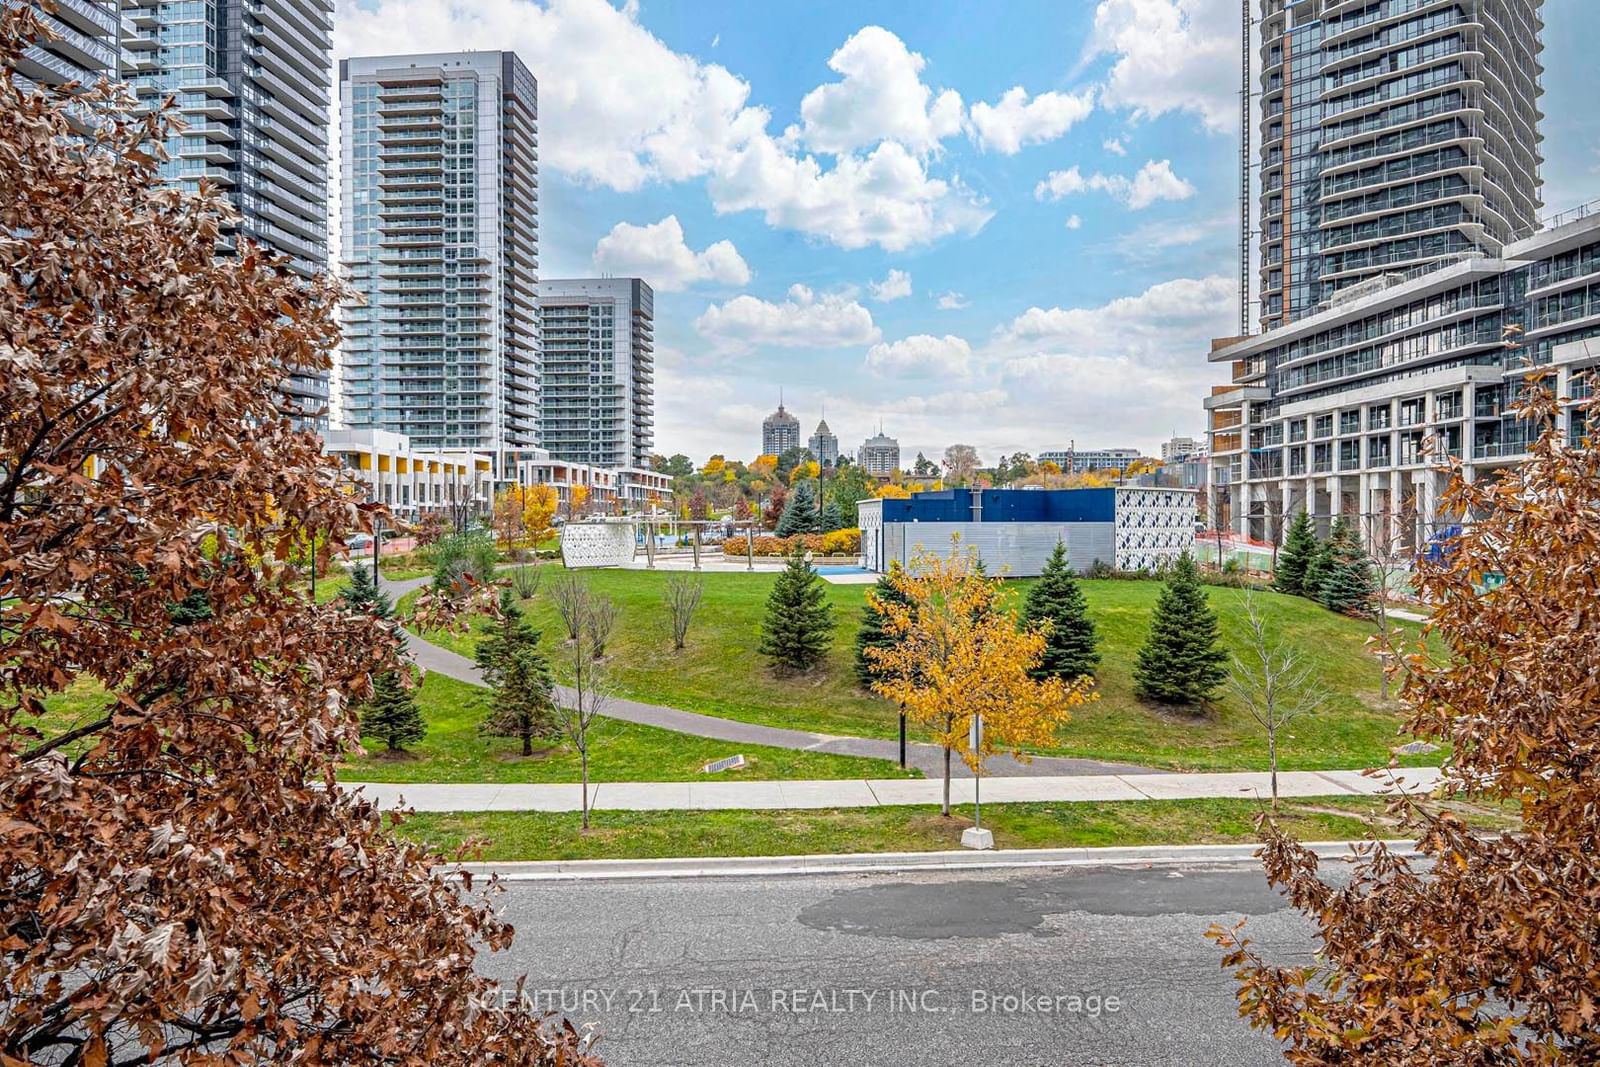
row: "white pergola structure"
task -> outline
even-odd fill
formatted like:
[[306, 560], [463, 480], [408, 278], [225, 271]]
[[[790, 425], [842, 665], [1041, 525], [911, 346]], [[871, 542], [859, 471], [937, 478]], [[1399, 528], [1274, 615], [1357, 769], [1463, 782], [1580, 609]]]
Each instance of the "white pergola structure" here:
[[[753, 541], [760, 527], [756, 520], [740, 523], [717, 520], [688, 520], [658, 510], [622, 517], [569, 522], [562, 529], [561, 542], [563, 563], [570, 569], [629, 565], [635, 559], [642, 543], [647, 569], [655, 569], [658, 557], [681, 558], [685, 554], [677, 549], [678, 544], [685, 540], [696, 571], [700, 570], [707, 529], [743, 531], [747, 546], [747, 569], [753, 570]], [[664, 531], [671, 548], [664, 549], [659, 543]]]

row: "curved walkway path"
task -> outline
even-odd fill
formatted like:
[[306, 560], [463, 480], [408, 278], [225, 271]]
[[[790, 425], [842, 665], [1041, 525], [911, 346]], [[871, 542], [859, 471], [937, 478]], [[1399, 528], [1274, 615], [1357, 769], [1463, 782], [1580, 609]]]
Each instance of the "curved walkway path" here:
[[[616, 719], [727, 742], [898, 761], [898, 742], [822, 734], [755, 724], [617, 697], [608, 703], [605, 714]], [[985, 761], [985, 777], [1154, 774], [1157, 770], [1128, 764], [1083, 759], [1039, 756], [1026, 764], [1000, 753]], [[474, 661], [406, 632], [409, 654], [423, 669], [476, 686], [485, 684]], [[944, 751], [937, 746], [914, 742], [907, 747], [907, 763], [931, 778], [943, 778]], [[426, 577], [399, 581], [381, 579], [381, 587], [395, 600], [431, 581]], [[957, 758], [952, 761], [953, 777], [972, 777], [964, 762]], [[556, 686], [557, 696], [566, 702], [574, 698], [568, 686]]]

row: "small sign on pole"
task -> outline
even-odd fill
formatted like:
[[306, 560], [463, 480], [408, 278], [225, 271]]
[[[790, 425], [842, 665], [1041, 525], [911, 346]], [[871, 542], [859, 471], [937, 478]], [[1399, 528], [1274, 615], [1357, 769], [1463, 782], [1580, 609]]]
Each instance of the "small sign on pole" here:
[[974, 826], [964, 831], [960, 840], [964, 847], [979, 849], [990, 849], [994, 847], [992, 833], [981, 828], [981, 795], [983, 723], [981, 715], [974, 715], [969, 725], [969, 745], [975, 765], [974, 774]]

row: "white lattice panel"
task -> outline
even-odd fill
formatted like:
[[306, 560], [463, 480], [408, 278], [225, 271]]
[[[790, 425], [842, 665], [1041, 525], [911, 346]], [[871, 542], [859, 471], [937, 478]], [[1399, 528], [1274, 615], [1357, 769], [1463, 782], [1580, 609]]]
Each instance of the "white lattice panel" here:
[[1116, 492], [1115, 530], [1116, 542], [1116, 567], [1121, 570], [1160, 569], [1176, 560], [1185, 551], [1193, 552], [1196, 515], [1196, 493], [1191, 490], [1156, 488], [1119, 488]]
[[573, 569], [627, 565], [633, 560], [635, 549], [634, 525], [627, 523], [571, 523], [563, 527], [561, 538], [562, 557], [566, 568]]

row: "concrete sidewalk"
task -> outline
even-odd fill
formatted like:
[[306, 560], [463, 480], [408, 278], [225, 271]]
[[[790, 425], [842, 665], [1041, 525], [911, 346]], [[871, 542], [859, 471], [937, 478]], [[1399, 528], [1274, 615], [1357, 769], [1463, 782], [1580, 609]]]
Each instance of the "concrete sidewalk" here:
[[[840, 808], [939, 804], [944, 783], [935, 779], [724, 781], [590, 783], [591, 809], [640, 811], [757, 809], [766, 810]], [[1271, 792], [1266, 771], [1193, 774], [1165, 773], [984, 778], [981, 798], [984, 803], [1121, 801], [1153, 799], [1264, 798]], [[341, 782], [346, 789], [357, 790], [383, 808], [408, 807], [421, 812], [512, 811], [578, 812], [582, 801], [578, 784], [521, 784], [375, 783]], [[1440, 781], [1439, 769], [1418, 767], [1369, 777], [1358, 771], [1279, 772], [1279, 796], [1369, 796], [1391, 791], [1428, 792]], [[952, 802], [971, 805], [975, 782], [971, 778], [952, 781]]]

